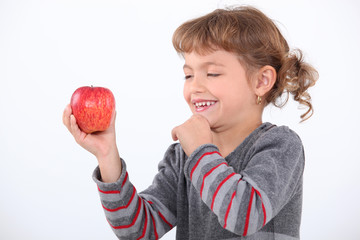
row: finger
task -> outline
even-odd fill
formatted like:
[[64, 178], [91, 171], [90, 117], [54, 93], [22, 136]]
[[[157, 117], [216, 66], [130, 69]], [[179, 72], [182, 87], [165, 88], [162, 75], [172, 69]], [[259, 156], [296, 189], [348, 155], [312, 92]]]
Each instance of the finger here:
[[171, 133], [172, 137], [173, 140], [176, 141], [178, 140], [177, 133], [178, 127], [174, 127], [176, 128], [173, 128]]
[[77, 142], [79, 142], [81, 138], [82, 132], [78, 126], [76, 122], [76, 120], [73, 114], [72, 116], [71, 114], [70, 119], [70, 131]]
[[200, 114], [194, 114], [194, 116], [193, 114], [189, 120], [193, 121], [193, 123], [195, 123], [200, 126], [202, 125], [203, 126], [208, 126], [210, 129], [210, 124], [208, 119], [204, 116], [203, 116]]
[[207, 122], [208, 124], [208, 119], [204, 116], [200, 114], [196, 114], [192, 115], [190, 119], [192, 119], [196, 121]]
[[65, 108], [63, 114], [63, 123], [68, 129], [70, 132], [70, 116], [72, 111], [69, 103]]

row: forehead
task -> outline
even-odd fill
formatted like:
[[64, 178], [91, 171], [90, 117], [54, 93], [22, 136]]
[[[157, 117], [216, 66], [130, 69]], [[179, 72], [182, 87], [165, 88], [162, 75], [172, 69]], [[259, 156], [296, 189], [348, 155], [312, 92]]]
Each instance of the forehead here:
[[190, 68], [202, 66], [209, 66], [211, 65], [223, 67], [232, 66], [240, 64], [238, 56], [236, 54], [223, 50], [218, 50], [214, 51], [202, 54], [198, 53], [194, 51], [189, 53], [185, 53], [183, 54], [185, 61], [184, 68]]

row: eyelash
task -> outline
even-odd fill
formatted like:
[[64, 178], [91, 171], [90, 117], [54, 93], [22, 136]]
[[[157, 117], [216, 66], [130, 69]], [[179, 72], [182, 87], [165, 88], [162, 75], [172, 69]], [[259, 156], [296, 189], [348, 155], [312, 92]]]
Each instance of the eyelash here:
[[216, 77], [220, 76], [220, 74], [210, 73], [208, 73], [207, 76], [210, 77]]
[[[220, 76], [220, 74], [210, 73], [208, 73], [207, 76], [210, 77], [216, 77]], [[185, 80], [190, 78], [194, 76], [192, 75], [186, 75], [185, 78]]]

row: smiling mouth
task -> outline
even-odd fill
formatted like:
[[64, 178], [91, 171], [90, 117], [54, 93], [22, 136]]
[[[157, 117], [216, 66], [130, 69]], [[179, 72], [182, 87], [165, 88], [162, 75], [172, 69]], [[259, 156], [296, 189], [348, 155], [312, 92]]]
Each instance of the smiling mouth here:
[[205, 110], [209, 108], [217, 102], [215, 101], [198, 101], [200, 102], [195, 102], [193, 103], [197, 112], [200, 112]]

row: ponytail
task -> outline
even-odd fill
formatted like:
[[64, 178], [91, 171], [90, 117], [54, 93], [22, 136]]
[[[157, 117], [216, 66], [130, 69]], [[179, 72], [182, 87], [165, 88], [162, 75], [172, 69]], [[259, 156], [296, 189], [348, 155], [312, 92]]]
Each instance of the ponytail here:
[[[318, 78], [318, 72], [310, 65], [303, 60], [303, 55], [301, 50], [295, 49], [284, 57], [282, 60], [282, 64], [279, 70], [277, 75], [277, 79], [275, 85], [267, 97], [267, 102], [273, 104], [278, 107], [283, 107], [287, 103], [290, 94], [292, 95], [294, 100], [298, 102], [301, 105], [305, 106], [307, 109], [305, 113], [301, 115], [302, 122], [308, 119], [312, 116], [313, 112], [313, 107], [311, 103], [311, 97], [308, 92], [308, 88], [314, 86]], [[283, 94], [287, 95], [285, 99], [281, 102], [280, 98]]]

